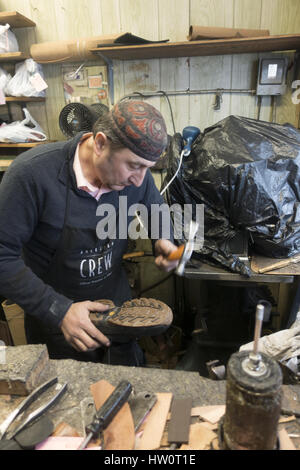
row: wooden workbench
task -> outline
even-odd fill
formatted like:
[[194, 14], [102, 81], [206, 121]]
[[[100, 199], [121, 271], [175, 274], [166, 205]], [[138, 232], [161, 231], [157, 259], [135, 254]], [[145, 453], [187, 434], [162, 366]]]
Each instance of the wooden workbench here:
[[[55, 406], [48, 413], [55, 426], [64, 421], [77, 430], [78, 434], [84, 435], [81, 410], [81, 402], [86, 398], [91, 398], [90, 385], [104, 379], [115, 386], [123, 379], [128, 380], [137, 392], [145, 391], [152, 392], [172, 393], [176, 397], [192, 397], [193, 406], [216, 405], [224, 405], [226, 397], [226, 381], [216, 381], [202, 377], [196, 372], [160, 369], [114, 366], [92, 363], [85, 363], [72, 360], [50, 360], [46, 375], [40, 379], [43, 381], [56, 374], [60, 384], [68, 382], [68, 391]], [[290, 415], [294, 411], [291, 407], [297, 404], [300, 417], [300, 385], [284, 385], [285, 408], [290, 407]], [[1, 423], [23, 398], [0, 395], [0, 421]], [[300, 418], [293, 424], [298, 426], [300, 435]], [[295, 444], [300, 447], [300, 438]]]

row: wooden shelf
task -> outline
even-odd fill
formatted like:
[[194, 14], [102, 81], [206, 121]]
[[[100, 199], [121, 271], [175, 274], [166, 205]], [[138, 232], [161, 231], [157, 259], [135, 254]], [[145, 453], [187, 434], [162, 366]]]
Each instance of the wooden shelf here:
[[12, 143], [0, 142], [0, 148], [22, 148], [22, 147], [26, 148], [30, 148], [43, 144], [49, 143], [49, 141], [43, 141], [39, 142], [30, 142]]
[[1, 53], [0, 56], [0, 62], [10, 62], [21, 61], [29, 58], [30, 57], [29, 55], [22, 52], [16, 52], [12, 53], [11, 52], [7, 53]]
[[[2, 153], [0, 160], [0, 171], [6, 171], [9, 166], [17, 155], [27, 149], [35, 147], [42, 144], [49, 143], [49, 141], [45, 141], [41, 142], [32, 142], [12, 143], [0, 142], [1, 153]], [[0, 24], [4, 24], [8, 23], [12, 28], [20, 28], [35, 27], [37, 24], [30, 19], [15, 11], [10, 12], [0, 12]], [[30, 55], [20, 51], [18, 52], [9, 52], [0, 54], [0, 62], [13, 62], [22, 61], [30, 58]], [[22, 97], [6, 96], [5, 98], [6, 104], [13, 103], [44, 102], [46, 98], [40, 97], [28, 97], [20, 96]]]
[[[37, 24], [30, 19], [15, 11], [11, 12], [0, 12], [0, 24], [4, 24], [8, 23], [12, 28], [18, 28], [33, 27]], [[22, 61], [29, 58], [30, 55], [20, 51], [16, 52], [0, 53], [0, 62], [11, 62]]]
[[4, 171], [8, 170], [7, 169], [16, 157], [22, 152], [40, 145], [49, 143], [55, 141], [44, 141], [40, 142], [34, 142], [14, 143], [10, 143], [0, 142], [0, 149], [4, 149], [7, 151], [7, 155], [1, 155], [0, 158], [0, 172]]
[[44, 102], [46, 98], [42, 97], [23, 97], [25, 96], [18, 97], [10, 96], [6, 96], [5, 98], [6, 102], [14, 102], [18, 103], [23, 102]]
[[8, 23], [12, 28], [17, 28], [32, 27], [36, 26], [36, 23], [19, 13], [15, 11], [11, 12], [0, 12], [0, 24], [4, 24]]
[[10, 159], [0, 159], [0, 171], [4, 171], [9, 167], [13, 160], [12, 159], [8, 160]]
[[100, 53], [108, 59], [129, 60], [184, 57], [203, 56], [262, 52], [271, 51], [283, 51], [300, 49], [300, 34], [287, 35], [269, 36], [250, 38], [241, 38], [195, 41], [191, 41], [172, 43], [168, 43], [122, 46], [118, 45], [114, 46], [94, 48], [90, 50], [95, 53]]

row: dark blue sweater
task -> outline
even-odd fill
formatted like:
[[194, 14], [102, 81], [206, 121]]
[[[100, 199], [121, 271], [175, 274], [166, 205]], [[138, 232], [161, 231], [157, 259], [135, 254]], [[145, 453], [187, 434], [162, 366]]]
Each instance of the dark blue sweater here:
[[[75, 227], [90, 228], [95, 230], [99, 218], [96, 214], [98, 204], [109, 203], [118, 204], [118, 196], [126, 195], [128, 199], [128, 206], [135, 203], [141, 203], [150, 208], [150, 203], [161, 204], [163, 200], [155, 185], [150, 171], [147, 172], [143, 184], [139, 188], [131, 186], [119, 192], [114, 191], [101, 196], [99, 202], [87, 193], [77, 188], [73, 166], [73, 161], [76, 148], [82, 134], [68, 141], [42, 145], [23, 153], [16, 158], [7, 171], [0, 185], [0, 294], [21, 306], [25, 312], [38, 318], [48, 325], [58, 326], [74, 300], [60, 294], [42, 280], [58, 245], [63, 225], [66, 201], [66, 186], [68, 171], [70, 172], [70, 206], [69, 223]], [[98, 298], [105, 298], [103, 291]], [[65, 158], [69, 155], [70, 159], [69, 164]]]

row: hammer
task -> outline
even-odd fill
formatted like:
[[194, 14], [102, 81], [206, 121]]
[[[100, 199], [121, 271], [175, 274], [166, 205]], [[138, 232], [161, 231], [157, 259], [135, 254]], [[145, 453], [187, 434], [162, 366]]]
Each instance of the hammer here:
[[182, 276], [184, 272], [186, 264], [190, 259], [194, 249], [194, 241], [197, 231], [199, 227], [199, 224], [192, 220], [189, 225], [189, 230], [188, 239], [186, 243], [181, 245], [175, 250], [166, 258], [169, 260], [180, 260], [178, 265], [175, 271], [179, 276]]

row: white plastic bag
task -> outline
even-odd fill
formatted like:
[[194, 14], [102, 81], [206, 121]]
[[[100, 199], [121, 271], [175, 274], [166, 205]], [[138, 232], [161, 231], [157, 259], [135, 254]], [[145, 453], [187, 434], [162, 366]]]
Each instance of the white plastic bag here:
[[46, 135], [43, 130], [40, 126], [32, 117], [27, 109], [23, 107], [23, 110], [26, 118], [22, 121], [16, 121], [9, 124], [2, 124], [0, 127], [0, 142], [12, 142], [16, 143], [21, 142], [28, 142], [43, 141], [47, 139]]
[[[259, 351], [279, 361], [287, 361], [293, 357], [300, 356], [300, 325], [296, 326], [291, 325], [293, 326], [289, 329], [282, 330], [266, 336], [261, 337], [258, 343], [259, 347]], [[252, 342], [245, 345], [241, 346], [239, 350], [242, 351], [253, 350], [253, 342]]]
[[45, 97], [45, 91], [37, 91], [30, 79], [36, 75], [37, 73], [43, 78], [42, 66], [38, 64], [32, 59], [28, 59], [23, 62], [16, 65], [16, 72], [15, 74], [8, 83], [4, 91], [7, 96], [22, 96], [41, 97]]
[[10, 74], [5, 71], [5, 70], [0, 67], [0, 89], [4, 91], [5, 88], [7, 84], [10, 80], [12, 78]]
[[10, 24], [5, 24], [7, 25], [0, 25], [0, 53], [18, 52], [19, 51], [19, 47], [17, 39], [15, 35], [10, 29]]

